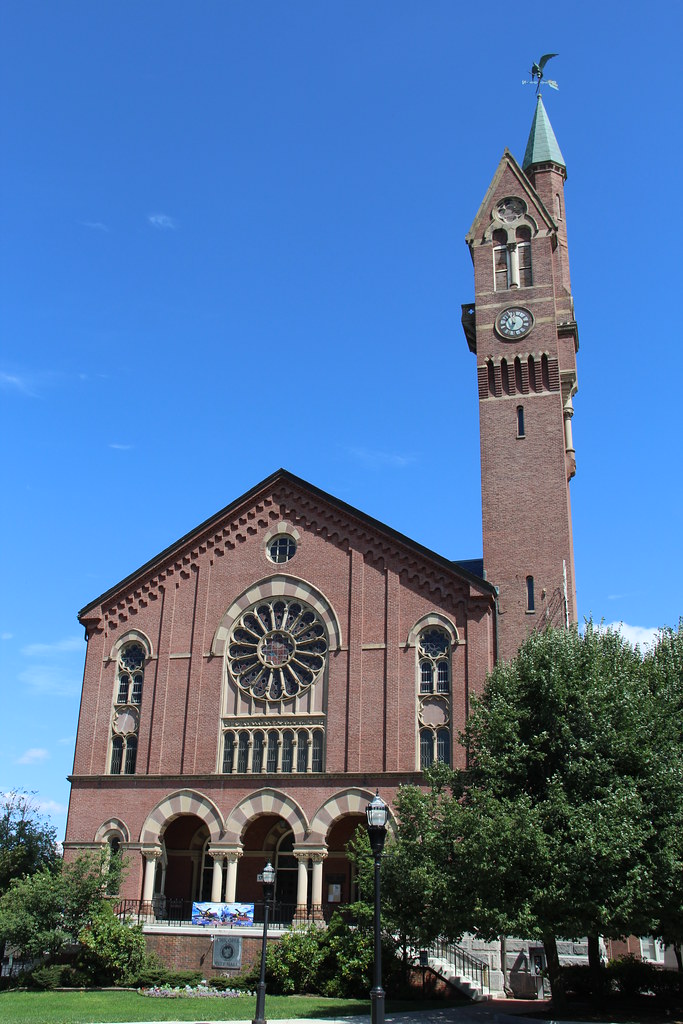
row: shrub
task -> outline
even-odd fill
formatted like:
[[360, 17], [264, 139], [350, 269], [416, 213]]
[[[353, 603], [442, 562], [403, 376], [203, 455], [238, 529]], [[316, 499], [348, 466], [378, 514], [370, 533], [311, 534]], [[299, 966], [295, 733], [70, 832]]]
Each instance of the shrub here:
[[52, 964], [50, 965], [37, 967], [31, 973], [28, 978], [28, 982], [30, 987], [48, 991], [54, 990], [62, 985], [62, 974], [64, 970], [64, 965], [58, 964]]
[[656, 976], [659, 972], [655, 966], [640, 959], [632, 954], [627, 954], [609, 962], [607, 969], [607, 974], [617, 991], [626, 996], [633, 996], [639, 993], [651, 992], [655, 990], [656, 982]]
[[133, 926], [121, 921], [115, 914], [109, 903], [104, 902], [92, 917], [90, 923], [79, 933], [79, 940], [83, 948], [81, 959], [82, 966], [91, 969], [94, 979], [101, 984], [114, 983], [128, 984], [145, 968], [148, 959], [144, 937], [140, 926]]
[[321, 940], [324, 933], [314, 925], [307, 925], [285, 933], [280, 941], [270, 944], [267, 950], [266, 964], [268, 975], [271, 980], [270, 987], [273, 992], [279, 994], [300, 994], [315, 993], [319, 991], [319, 972], [325, 956], [325, 948]]

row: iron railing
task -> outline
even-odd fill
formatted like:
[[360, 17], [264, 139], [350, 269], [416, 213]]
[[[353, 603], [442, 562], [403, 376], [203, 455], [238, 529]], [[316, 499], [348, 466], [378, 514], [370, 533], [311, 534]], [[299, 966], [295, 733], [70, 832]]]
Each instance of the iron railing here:
[[[121, 919], [126, 919], [138, 924], [157, 924], [178, 925], [192, 923], [192, 900], [157, 895], [150, 901], [122, 899], [114, 907], [115, 914]], [[297, 905], [275, 901], [269, 912], [269, 929], [284, 930], [310, 922], [321, 921], [327, 922], [335, 910], [345, 911], [339, 904], [328, 904], [303, 908]], [[254, 903], [254, 925], [262, 925], [264, 918], [264, 904], [262, 900]]]
[[429, 947], [428, 953], [432, 956], [449, 964], [453, 968], [454, 973], [478, 986], [482, 994], [489, 988], [489, 965], [455, 944], [438, 940]]

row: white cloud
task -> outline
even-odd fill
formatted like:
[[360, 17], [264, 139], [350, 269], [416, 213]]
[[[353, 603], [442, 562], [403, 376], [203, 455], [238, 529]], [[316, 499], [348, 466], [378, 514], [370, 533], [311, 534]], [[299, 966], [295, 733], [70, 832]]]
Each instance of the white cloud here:
[[9, 640], [13, 638], [13, 634], [10, 632], [2, 632], [0, 635], [0, 639], [4, 641]]
[[89, 229], [96, 230], [104, 232], [108, 232], [109, 230], [108, 226], [101, 222], [94, 222], [89, 221], [85, 222], [80, 222], [82, 226], [83, 226]]
[[43, 813], [50, 814], [65, 814], [68, 809], [67, 805], [61, 804], [53, 800], [49, 799], [42, 800], [38, 799], [35, 803], [37, 808]]
[[377, 468], [377, 467], [386, 466], [394, 468], [404, 468], [416, 462], [416, 456], [410, 455], [373, 450], [362, 447], [350, 447], [346, 446], [344, 450], [352, 457], [362, 462], [367, 466]]
[[53, 643], [37, 643], [28, 645], [22, 648], [21, 653], [26, 656], [30, 657], [41, 656], [84, 650], [84, 640], [80, 637], [68, 637]]
[[656, 640], [660, 631], [659, 627], [652, 627], [632, 626], [622, 622], [612, 622], [614, 623], [605, 624], [604, 628], [611, 629], [619, 633], [633, 645], [638, 645], [643, 653], [650, 649]]
[[13, 390], [18, 391], [23, 394], [35, 397], [35, 393], [31, 382], [28, 378], [15, 374], [6, 373], [0, 371], [0, 387], [7, 390]]
[[18, 673], [17, 679], [31, 690], [37, 693], [50, 696], [73, 696], [79, 693], [82, 669], [82, 658], [85, 648], [84, 641], [78, 637], [69, 637], [50, 643], [37, 643], [28, 645], [22, 648], [21, 653], [30, 663]]
[[33, 764], [40, 763], [50, 758], [50, 752], [44, 748], [29, 748], [14, 762], [17, 764]]
[[155, 228], [160, 229], [176, 229], [176, 221], [171, 217], [162, 213], [149, 214], [147, 218], [149, 224]]
[[129, 444], [118, 443], [112, 442], [114, 443], [109, 443], [108, 447], [111, 449], [124, 451], [131, 450], [133, 446]]

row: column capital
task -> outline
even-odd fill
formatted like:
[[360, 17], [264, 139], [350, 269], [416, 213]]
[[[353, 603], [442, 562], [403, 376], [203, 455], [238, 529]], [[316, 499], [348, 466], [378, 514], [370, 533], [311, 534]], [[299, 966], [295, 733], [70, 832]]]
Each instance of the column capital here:
[[161, 846], [158, 846], [142, 846], [141, 851], [145, 860], [154, 860], [159, 859], [162, 855], [162, 850]]
[[310, 858], [313, 862], [320, 862], [326, 858], [328, 854], [327, 848], [321, 846], [311, 847], [301, 845], [293, 847], [292, 853], [297, 860], [306, 860]]
[[211, 843], [208, 849], [209, 854], [214, 857], [222, 857], [226, 858], [230, 861], [234, 861], [240, 858], [243, 854], [243, 850], [242, 846], [234, 843], [219, 842]]

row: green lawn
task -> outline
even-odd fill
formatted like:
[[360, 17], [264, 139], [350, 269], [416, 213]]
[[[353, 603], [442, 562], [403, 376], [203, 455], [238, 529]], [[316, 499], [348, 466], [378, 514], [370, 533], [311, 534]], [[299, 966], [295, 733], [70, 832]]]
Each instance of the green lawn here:
[[[164, 999], [145, 997], [133, 992], [124, 991], [82, 992], [0, 992], [0, 1020], [7, 1024], [92, 1024], [98, 1022], [252, 1020], [255, 1009], [255, 996], [243, 996], [232, 998], [192, 998]], [[288, 997], [266, 995], [266, 1018], [271, 1019], [306, 1017], [319, 1017], [370, 1013], [370, 1001], [325, 999], [321, 997], [292, 996]]]

